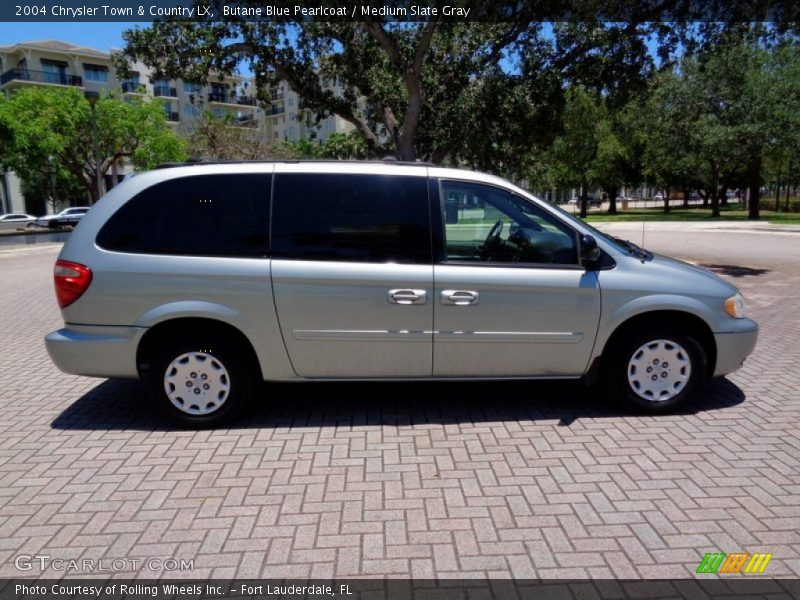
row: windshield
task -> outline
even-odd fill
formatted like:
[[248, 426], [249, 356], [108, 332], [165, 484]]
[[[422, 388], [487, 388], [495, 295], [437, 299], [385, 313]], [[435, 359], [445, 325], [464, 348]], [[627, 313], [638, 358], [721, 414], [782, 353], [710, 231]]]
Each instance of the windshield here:
[[628, 245], [621, 240], [600, 231], [585, 221], [576, 217], [554, 204], [548, 204], [553, 208], [558, 211], [560, 215], [572, 223], [577, 224], [589, 230], [594, 235], [606, 241], [615, 247], [614, 248], [626, 254], [632, 254], [633, 252], [629, 245]]

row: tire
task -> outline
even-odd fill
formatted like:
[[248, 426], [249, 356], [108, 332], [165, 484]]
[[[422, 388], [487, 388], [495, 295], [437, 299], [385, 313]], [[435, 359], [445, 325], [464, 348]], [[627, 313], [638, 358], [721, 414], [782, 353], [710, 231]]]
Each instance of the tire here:
[[690, 400], [697, 390], [706, 381], [707, 365], [706, 354], [701, 344], [688, 334], [662, 330], [630, 333], [611, 348], [608, 359], [603, 365], [606, 390], [610, 397], [639, 412], [650, 414], [661, 414], [670, 412]]
[[257, 381], [254, 361], [249, 359], [249, 353], [244, 352], [229, 340], [224, 338], [208, 339], [197, 338], [196, 340], [169, 340], [157, 351], [143, 377], [153, 400], [161, 412], [176, 424], [188, 428], [203, 428], [214, 427], [232, 422], [243, 410], [252, 396]]

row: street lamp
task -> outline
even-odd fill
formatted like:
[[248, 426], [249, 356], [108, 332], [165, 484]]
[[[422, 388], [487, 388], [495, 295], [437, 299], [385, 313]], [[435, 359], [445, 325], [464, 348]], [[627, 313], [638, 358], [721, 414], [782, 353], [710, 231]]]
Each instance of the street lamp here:
[[102, 195], [101, 167], [99, 146], [97, 122], [96, 105], [100, 97], [99, 92], [86, 90], [84, 93], [85, 99], [89, 102], [91, 110], [92, 126], [92, 137], [94, 161], [95, 165], [96, 183], [96, 195], [98, 200]]

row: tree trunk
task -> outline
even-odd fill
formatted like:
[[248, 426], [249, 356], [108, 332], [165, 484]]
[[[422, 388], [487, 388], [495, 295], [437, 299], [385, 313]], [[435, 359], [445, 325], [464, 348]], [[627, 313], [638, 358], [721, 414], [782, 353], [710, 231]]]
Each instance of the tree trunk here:
[[607, 188], [607, 191], [609, 202], [608, 214], [617, 214], [617, 204], [618, 188], [615, 186]]
[[711, 197], [711, 217], [720, 217], [719, 193], [720, 189], [718, 175], [714, 179], [713, 189], [710, 191]]
[[401, 134], [397, 137], [396, 150], [398, 160], [412, 162], [416, 161], [416, 153], [412, 141]]
[[761, 155], [758, 154], [751, 157], [748, 163], [747, 173], [750, 196], [748, 210], [748, 220], [758, 220], [760, 217], [760, 200], [761, 170], [762, 162]]
[[664, 189], [664, 213], [669, 213], [670, 211], [669, 201], [671, 188], [667, 185]]
[[789, 208], [790, 184], [788, 181], [785, 185], [784, 206], [784, 210], [785, 212], [789, 212]]
[[588, 183], [585, 177], [581, 181], [580, 209], [580, 218], [587, 218], [588, 192]]
[[728, 189], [726, 185], [723, 185], [720, 195], [720, 205], [722, 206], [726, 206], [728, 205], [727, 194]]
[[683, 204], [682, 204], [684, 208], [688, 208], [689, 206], [689, 200], [691, 193], [691, 192], [688, 188], [684, 188], [682, 192], [683, 194]]

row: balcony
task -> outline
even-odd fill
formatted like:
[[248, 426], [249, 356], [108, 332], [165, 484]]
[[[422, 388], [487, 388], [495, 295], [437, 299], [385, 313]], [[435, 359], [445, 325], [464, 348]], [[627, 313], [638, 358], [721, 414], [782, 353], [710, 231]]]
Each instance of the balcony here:
[[0, 76], [0, 86], [4, 86], [9, 83], [15, 81], [36, 83], [41, 84], [83, 87], [82, 77], [63, 72], [49, 72], [37, 71], [24, 68], [15, 68], [7, 71]]
[[265, 108], [264, 110], [266, 115], [276, 115], [285, 113], [285, 108], [282, 106], [271, 106], [271, 108]]
[[238, 96], [234, 94], [215, 92], [208, 93], [208, 102], [212, 103], [241, 106], [250, 106], [255, 107], [256, 103], [254, 97], [242, 96]]
[[213, 103], [231, 104], [235, 104], [235, 97], [231, 97], [229, 94], [214, 92], [208, 93], [208, 102]]
[[144, 85], [137, 81], [122, 81], [121, 86], [122, 92], [128, 94], [144, 94]]
[[274, 100], [283, 100], [284, 98], [284, 94], [283, 90], [275, 90], [277, 91], [272, 91], [271, 95], [271, 99]]
[[153, 95], [156, 97], [162, 97], [177, 98], [177, 88], [159, 85], [153, 87]]
[[248, 115], [244, 115], [234, 118], [233, 125], [241, 127], [252, 127], [254, 128], [258, 126], [256, 119], [252, 116]]

